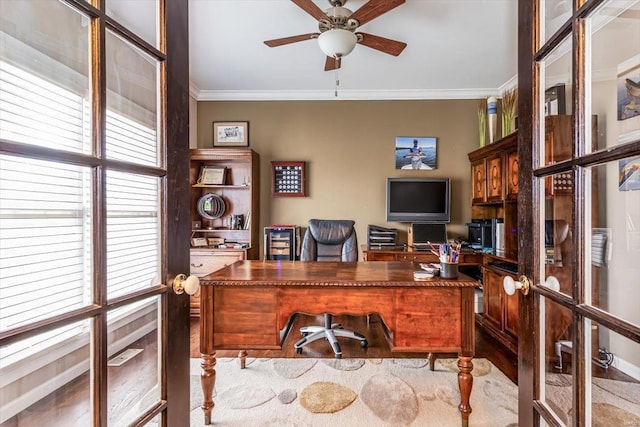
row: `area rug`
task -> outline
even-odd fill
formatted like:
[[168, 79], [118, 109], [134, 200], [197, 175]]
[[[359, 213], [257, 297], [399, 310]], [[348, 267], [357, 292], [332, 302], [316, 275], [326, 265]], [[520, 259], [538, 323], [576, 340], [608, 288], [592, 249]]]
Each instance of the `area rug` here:
[[[640, 383], [620, 381], [602, 378], [593, 378], [591, 396], [592, 421], [591, 425], [595, 427], [622, 426], [640, 426]], [[547, 373], [545, 383], [546, 400], [557, 415], [567, 426], [572, 424], [571, 396], [572, 392], [572, 377], [566, 374], [554, 373]]]
[[[306, 427], [327, 426], [366, 427], [377, 426], [460, 426], [460, 414], [457, 407], [460, 401], [457, 378], [457, 359], [440, 359], [436, 361], [435, 370], [431, 372], [427, 359], [247, 359], [247, 369], [240, 369], [238, 359], [220, 357], [216, 366], [217, 372], [212, 420], [214, 426]], [[473, 409], [469, 425], [473, 427], [513, 427], [517, 425], [517, 386], [486, 359], [474, 359], [474, 380], [470, 403]], [[201, 408], [202, 396], [200, 385], [200, 359], [191, 359], [191, 427], [204, 426], [204, 419]]]

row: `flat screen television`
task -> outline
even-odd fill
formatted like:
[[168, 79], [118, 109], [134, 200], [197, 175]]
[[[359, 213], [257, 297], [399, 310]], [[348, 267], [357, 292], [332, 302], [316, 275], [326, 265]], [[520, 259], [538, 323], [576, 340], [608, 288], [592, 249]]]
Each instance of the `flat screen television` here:
[[386, 220], [401, 222], [435, 222], [446, 223], [450, 222], [450, 178], [387, 178], [386, 201]]

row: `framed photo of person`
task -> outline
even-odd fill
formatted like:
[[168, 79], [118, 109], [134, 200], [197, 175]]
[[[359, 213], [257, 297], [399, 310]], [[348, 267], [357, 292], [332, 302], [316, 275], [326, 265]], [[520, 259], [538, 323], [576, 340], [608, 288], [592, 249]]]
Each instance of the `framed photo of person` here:
[[249, 122], [245, 121], [239, 121], [235, 122], [213, 122], [213, 147], [245, 147], [249, 146]]

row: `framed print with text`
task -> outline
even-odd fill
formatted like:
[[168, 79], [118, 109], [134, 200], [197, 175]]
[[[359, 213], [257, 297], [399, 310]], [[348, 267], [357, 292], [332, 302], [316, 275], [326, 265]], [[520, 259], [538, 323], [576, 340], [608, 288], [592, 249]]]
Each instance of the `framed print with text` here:
[[249, 122], [245, 121], [240, 121], [236, 122], [213, 122], [213, 147], [245, 147], [249, 146]]

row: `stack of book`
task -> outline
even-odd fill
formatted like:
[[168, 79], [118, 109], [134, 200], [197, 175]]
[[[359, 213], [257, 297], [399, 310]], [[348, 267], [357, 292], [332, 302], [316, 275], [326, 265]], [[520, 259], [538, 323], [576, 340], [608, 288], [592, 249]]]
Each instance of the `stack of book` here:
[[368, 236], [367, 245], [369, 249], [382, 249], [387, 248], [391, 249], [397, 245], [397, 230], [392, 228], [386, 228], [378, 226], [372, 225], [368, 225]]

